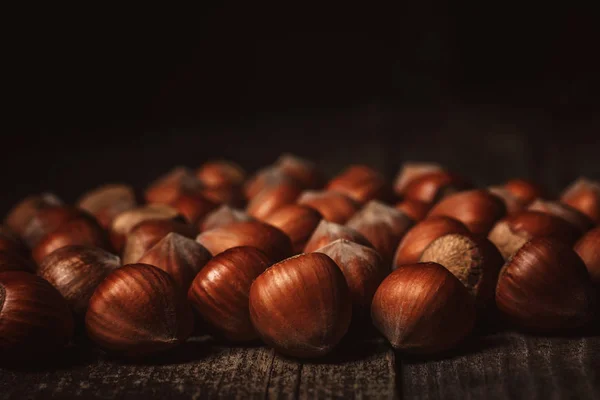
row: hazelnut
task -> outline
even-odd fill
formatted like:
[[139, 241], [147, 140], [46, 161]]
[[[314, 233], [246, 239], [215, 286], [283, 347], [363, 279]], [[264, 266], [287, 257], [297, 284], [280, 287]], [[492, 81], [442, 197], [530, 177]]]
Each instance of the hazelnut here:
[[480, 308], [485, 308], [493, 302], [499, 272], [503, 265], [504, 261], [497, 248], [488, 239], [467, 233], [461, 234], [454, 233], [439, 237], [429, 244], [423, 252], [420, 258], [420, 262], [432, 262], [442, 265], [460, 280], [474, 298], [476, 306]]
[[72, 315], [67, 304], [59, 292], [46, 281], [36, 275], [21, 271], [0, 272], [0, 350], [3, 360], [9, 359], [17, 361], [53, 353], [69, 343], [74, 333], [74, 323]]
[[196, 178], [207, 187], [225, 187], [238, 186], [242, 184], [246, 178], [246, 174], [242, 167], [233, 162], [225, 160], [215, 160], [204, 163], [196, 172]]
[[248, 222], [240, 222], [206, 231], [197, 236], [196, 240], [210, 251], [210, 253], [214, 256], [232, 247], [245, 246], [251, 246], [257, 248], [265, 253], [272, 262], [277, 262], [293, 254], [292, 244], [290, 238], [279, 229], [265, 223], [254, 221]]
[[451, 349], [464, 340], [471, 332], [474, 326], [476, 314], [472, 298], [462, 283], [443, 266], [433, 263], [422, 263], [403, 266], [390, 274], [382, 283], [376, 291], [371, 308], [373, 324], [387, 339], [395, 349], [412, 353], [434, 353]]
[[411, 200], [405, 200], [396, 204], [395, 207], [398, 210], [402, 212], [410, 218], [415, 222], [419, 222], [425, 219], [431, 207], [429, 204], [423, 202]]
[[246, 212], [251, 216], [258, 219], [263, 220], [278, 209], [286, 205], [294, 203], [302, 191], [302, 187], [295, 181], [288, 178], [284, 178], [276, 181], [271, 181], [267, 184], [257, 193], [252, 198], [247, 205]]
[[464, 224], [450, 217], [438, 216], [425, 219], [414, 226], [404, 235], [397, 248], [394, 258], [393, 269], [395, 269], [402, 265], [417, 263], [426, 247], [436, 239], [447, 234], [454, 233], [465, 234], [469, 232]]
[[12, 208], [9, 212], [5, 220], [7, 227], [18, 236], [22, 238], [30, 221], [40, 209], [62, 205], [63, 203], [57, 196], [51, 193], [44, 193], [27, 197]]
[[320, 253], [308, 253], [289, 258], [274, 265], [257, 277], [250, 289], [249, 304], [251, 320], [260, 337], [268, 344], [283, 354], [298, 357], [317, 357], [329, 353], [340, 341], [348, 329], [352, 315], [352, 308], [348, 286], [340, 269], [330, 257]]
[[194, 240], [181, 235], [177, 233], [171, 232], [165, 236], [152, 247], [139, 259], [139, 263], [148, 264], [152, 265], [168, 273], [179, 287], [186, 293], [196, 275], [212, 257], [208, 250]]
[[584, 262], [587, 268], [593, 282], [596, 286], [600, 288], [600, 227], [596, 227], [585, 234], [575, 245], [574, 249]]
[[276, 227], [288, 235], [291, 240], [294, 253], [301, 253], [316, 228], [322, 219], [319, 212], [307, 206], [296, 204], [291, 204], [278, 209], [267, 217], [264, 222]]
[[364, 317], [369, 315], [371, 302], [376, 291], [383, 280], [390, 272], [389, 266], [384, 264], [379, 254], [374, 249], [343, 239], [339, 239], [315, 251], [327, 255], [336, 263], [343, 273], [350, 291], [350, 295], [353, 306], [353, 315], [355, 319]]
[[311, 207], [319, 212], [325, 220], [341, 224], [346, 222], [359, 210], [359, 204], [350, 198], [340, 193], [329, 191], [303, 191], [296, 203]]
[[81, 210], [68, 206], [51, 206], [40, 209], [33, 215], [23, 233], [23, 240], [30, 248], [34, 248], [45, 236], [57, 230], [65, 222], [81, 218], [88, 219], [93, 218]]
[[246, 199], [251, 200], [266, 187], [271, 186], [279, 182], [288, 181], [291, 183], [295, 183], [298, 187], [302, 187], [301, 183], [294, 178], [286, 174], [282, 169], [275, 166], [269, 166], [271, 167], [264, 168], [256, 172], [244, 185], [243, 191]]
[[572, 225], [561, 219], [552, 215], [535, 211], [524, 211], [515, 215], [509, 216], [498, 222], [491, 231], [488, 236], [489, 240], [495, 244], [505, 260], [511, 256], [527, 242], [532, 239], [538, 237], [554, 237], [571, 245], [577, 240], [579, 233]]
[[582, 235], [593, 227], [593, 222], [589, 217], [578, 210], [568, 205], [559, 202], [540, 199], [536, 199], [528, 206], [528, 210], [533, 211], [538, 211], [550, 214], [562, 219], [576, 227]]
[[324, 220], [321, 221], [315, 230], [304, 248], [304, 252], [307, 253], [313, 252], [339, 239], [345, 239], [361, 245], [373, 248], [373, 246], [365, 236], [353, 229], [348, 227]]
[[218, 187], [207, 187], [202, 191], [202, 195], [207, 199], [215, 203], [220, 205], [225, 204], [229, 205], [233, 207], [243, 207], [245, 203], [245, 199], [242, 190], [242, 186], [220, 186]]
[[202, 318], [218, 335], [222, 336], [228, 340], [237, 342], [255, 340], [258, 336], [250, 320], [249, 301], [249, 295], [252, 282], [271, 265], [269, 258], [259, 250], [253, 247], [246, 246], [231, 248], [219, 254], [210, 260], [200, 271], [194, 280], [188, 294], [189, 301]]
[[108, 229], [112, 221], [116, 216], [124, 211], [135, 208], [137, 204], [134, 190], [131, 186], [123, 184], [108, 184], [99, 187], [84, 194], [77, 202], [77, 207], [89, 213], [94, 216], [103, 228]]
[[86, 329], [90, 338], [101, 347], [109, 351], [129, 357], [140, 357], [169, 349], [185, 341], [193, 331], [193, 314], [185, 298], [169, 274], [153, 266], [144, 264], [129, 264], [115, 270], [102, 281], [90, 299], [89, 305], [85, 318]]
[[6, 227], [0, 225], [0, 251], [11, 252], [16, 253], [27, 258], [28, 254], [28, 249], [16, 235]]
[[310, 161], [291, 154], [286, 153], [280, 156], [275, 163], [275, 167], [280, 169], [285, 174], [293, 178], [301, 184], [305, 188], [317, 188], [322, 186], [322, 178], [321, 174], [314, 163]]
[[486, 235], [498, 220], [504, 216], [506, 212], [506, 208], [503, 202], [497, 197], [485, 190], [472, 190], [449, 195], [433, 207], [428, 216], [446, 216], [454, 218], [462, 222], [474, 234]]
[[386, 180], [379, 172], [364, 165], [351, 165], [330, 181], [327, 186], [327, 190], [337, 192], [346, 195], [360, 204], [364, 204], [371, 200], [388, 200], [391, 196], [391, 189], [387, 184]]
[[167, 219], [158, 219], [156, 220], [147, 220], [137, 224], [127, 236], [123, 252], [123, 264], [129, 264], [138, 262], [143, 255], [169, 233], [174, 232], [193, 239], [197, 233], [194, 227], [180, 221]]
[[144, 221], [149, 220], [179, 220], [183, 222], [183, 218], [176, 209], [166, 205], [158, 204], [152, 204], [125, 211], [118, 215], [113, 221], [109, 232], [111, 243], [117, 252], [121, 252], [125, 243], [127, 236], [135, 226]]
[[488, 188], [489, 192], [495, 195], [502, 200], [506, 208], [507, 214], [510, 215], [517, 213], [524, 210], [526, 206], [526, 204], [522, 202], [522, 200], [517, 197], [510, 191], [503, 187], [493, 186]]
[[13, 271], [17, 271], [34, 272], [35, 269], [31, 262], [27, 259], [15, 252], [4, 250], [0, 250], [0, 272]]
[[525, 205], [527, 205], [535, 200], [535, 199], [543, 197], [546, 191], [540, 186], [528, 180], [524, 179], [512, 179], [505, 183], [504, 188], [510, 192]]
[[562, 242], [548, 238], [536, 238], [525, 244], [505, 265], [500, 272], [496, 293], [496, 302], [499, 310], [511, 321], [518, 326], [530, 330], [541, 332], [551, 332], [575, 329], [585, 325], [591, 320], [594, 310], [595, 294], [590, 277], [583, 262], [574, 251]]
[[177, 210], [180, 214], [184, 216], [188, 222], [195, 225], [209, 213], [218, 207], [218, 204], [206, 198], [205, 195], [198, 193], [192, 194], [188, 193], [184, 193], [177, 198], [177, 199], [170, 203], [170, 206]]
[[51, 233], [47, 234], [32, 250], [32, 258], [38, 264], [48, 255], [60, 248], [71, 245], [85, 245], [98, 247], [107, 250], [111, 250], [106, 233], [93, 217], [84, 215], [82, 217], [67, 221], [61, 225]]
[[114, 270], [122, 265], [119, 257], [99, 248], [87, 246], [73, 245], [63, 247], [55, 251], [44, 259], [38, 269], [37, 273], [55, 287], [65, 299], [75, 314], [83, 315], [87, 309], [90, 298], [99, 284]]
[[255, 219], [241, 210], [233, 208], [227, 205], [223, 205], [208, 214], [199, 224], [199, 231], [201, 232], [237, 222], [245, 222], [254, 220]]
[[144, 195], [147, 203], [170, 204], [183, 194], [188, 193], [201, 193], [203, 188], [202, 183], [197, 179], [192, 171], [184, 167], [177, 167], [160, 177], [147, 188]]
[[432, 204], [451, 194], [471, 188], [471, 184], [458, 175], [445, 171], [437, 171], [424, 174], [413, 180], [407, 185], [404, 191], [404, 197], [408, 200], [420, 201], [428, 204]]
[[386, 205], [377, 201], [370, 201], [348, 221], [347, 226], [357, 231], [366, 237], [368, 240], [379, 253], [386, 265], [391, 265], [394, 254], [399, 242], [411, 226], [412, 222], [407, 216], [394, 208]]
[[593, 220], [595, 224], [600, 224], [600, 182], [594, 181], [584, 178], [580, 178], [568, 187], [563, 193], [561, 197], [562, 202], [575, 208], [585, 214]]
[[402, 166], [394, 182], [394, 192], [400, 196], [404, 196], [406, 187], [414, 180], [426, 174], [433, 172], [440, 172], [444, 170], [441, 165], [435, 163], [419, 162], [405, 162]]

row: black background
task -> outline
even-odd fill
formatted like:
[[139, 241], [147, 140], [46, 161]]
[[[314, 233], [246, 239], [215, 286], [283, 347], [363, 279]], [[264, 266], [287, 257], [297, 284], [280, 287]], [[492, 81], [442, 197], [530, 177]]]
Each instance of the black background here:
[[273, 161], [283, 150], [316, 159], [330, 175], [349, 162], [364, 162], [379, 168], [391, 178], [403, 160], [437, 160], [488, 185], [518, 174], [540, 180], [555, 192], [581, 173], [600, 178], [598, 106], [598, 23], [592, 10], [563, 5], [526, 8], [506, 3], [481, 5], [464, 1], [455, 5], [427, 1], [401, 4], [393, 10], [340, 7], [297, 9], [255, 6], [203, 6], [197, 11], [136, 9], [131, 15], [120, 10], [40, 10], [35, 16], [25, 13], [10, 33], [5, 55], [8, 107], [4, 131], [6, 139], [1, 163], [5, 184], [1, 207], [5, 210], [27, 194], [50, 189], [71, 202], [88, 189], [106, 181], [127, 181], [141, 189], [152, 179], [175, 165], [197, 166], [209, 158], [231, 157], [251, 170]]

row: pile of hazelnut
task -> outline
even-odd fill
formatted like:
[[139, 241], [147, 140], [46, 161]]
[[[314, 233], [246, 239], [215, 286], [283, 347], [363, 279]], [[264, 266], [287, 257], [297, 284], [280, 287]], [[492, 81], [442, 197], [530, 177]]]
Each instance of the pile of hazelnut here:
[[514, 329], [553, 334], [582, 328], [597, 319], [596, 298], [600, 284], [600, 183], [579, 178], [556, 200], [547, 200], [541, 187], [520, 178], [498, 186], [476, 189], [467, 180], [434, 163], [405, 163], [392, 186], [380, 173], [364, 165], [352, 165], [327, 182], [313, 163], [292, 155], [282, 155], [275, 163], [248, 177], [243, 169], [231, 161], [208, 161], [195, 172], [178, 166], [145, 189], [143, 205], [128, 184], [109, 184], [86, 193], [72, 206], [52, 194], [31, 195], [10, 210], [0, 231], [0, 359], [35, 357], [52, 354], [71, 342], [77, 325], [83, 326], [90, 340], [108, 352], [127, 357], [143, 357], [167, 350], [187, 340], [198, 323], [215, 337], [232, 343], [261, 340], [283, 354], [298, 357], [318, 357], [329, 353], [351, 329], [371, 323], [398, 350], [415, 353], [437, 353], [454, 348], [472, 333], [477, 321], [494, 311]]

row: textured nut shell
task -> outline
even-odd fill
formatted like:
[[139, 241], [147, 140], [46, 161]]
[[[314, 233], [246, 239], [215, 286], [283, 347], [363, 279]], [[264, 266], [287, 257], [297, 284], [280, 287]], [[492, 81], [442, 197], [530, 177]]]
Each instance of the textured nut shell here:
[[497, 221], [504, 216], [506, 212], [506, 208], [503, 202], [497, 197], [485, 190], [471, 190], [450, 195], [446, 197], [433, 207], [428, 216], [446, 216], [454, 218], [462, 222], [472, 233], [486, 235], [492, 228]]
[[426, 247], [433, 241], [438, 238], [447, 234], [454, 233], [459, 233], [464, 234], [469, 232], [465, 225], [459, 221], [449, 217], [439, 216], [426, 219], [413, 226], [403, 237], [398, 246], [394, 257], [393, 268], [395, 269], [401, 265], [417, 263]]
[[123, 184], [107, 184], [92, 190], [83, 195], [77, 202], [77, 207], [88, 212], [96, 218], [101, 226], [108, 228], [115, 217], [122, 212], [131, 209], [135, 208], [137, 204], [134, 190], [131, 186]]
[[254, 218], [245, 213], [245, 211], [233, 208], [228, 205], [222, 205], [222, 206], [208, 214], [199, 225], [199, 230], [201, 232], [237, 222], [246, 222], [255, 220]]
[[68, 221], [78, 218], [93, 218], [83, 211], [70, 206], [51, 206], [40, 209], [33, 215], [23, 233], [23, 241], [31, 248], [35, 247], [45, 236], [57, 230], [60, 226]]
[[404, 235], [412, 225], [412, 220], [404, 214], [392, 207], [386, 205], [377, 201], [371, 201], [366, 205], [348, 221], [347, 226], [357, 231], [366, 237], [376, 250], [378, 251], [386, 265], [391, 265], [394, 253], [400, 241]]
[[408, 184], [404, 191], [405, 199], [416, 201], [420, 201], [428, 204], [432, 204], [447, 196], [456, 192], [470, 188], [472, 185], [459, 176], [446, 171], [437, 171], [428, 173], [420, 176]]
[[331, 243], [338, 239], [345, 239], [361, 245], [373, 248], [373, 246], [365, 236], [353, 229], [348, 227], [324, 220], [321, 221], [311, 236], [304, 249], [304, 253], [310, 253]]
[[176, 199], [169, 204], [183, 216], [184, 216], [189, 223], [195, 224], [210, 212], [218, 207], [218, 204], [208, 199], [202, 194], [197, 193], [193, 194], [183, 193]]
[[582, 234], [586, 232], [593, 227], [593, 222], [589, 217], [578, 210], [566, 204], [554, 201], [549, 201], [540, 199], [536, 199], [528, 206], [528, 210], [544, 212], [555, 216], [568, 222], [577, 228], [580, 232]]
[[395, 208], [405, 214], [414, 221], [417, 222], [425, 219], [431, 207], [429, 204], [423, 202], [411, 200], [405, 200], [396, 204]]
[[316, 188], [322, 186], [322, 179], [321, 174], [315, 164], [309, 160], [301, 158], [292, 154], [285, 153], [281, 155], [278, 159], [275, 164], [283, 173], [295, 179], [305, 188]]
[[295, 204], [290, 204], [279, 209], [266, 218], [264, 222], [274, 226], [278, 228], [290, 237], [292, 244], [294, 253], [301, 253], [307, 242], [322, 219], [319, 212], [307, 206]]
[[329, 191], [304, 191], [297, 200], [297, 203], [311, 207], [319, 212], [325, 220], [341, 224], [345, 223], [349, 219], [359, 210], [359, 204], [350, 198], [340, 193]]
[[344, 276], [339, 268], [332, 259], [322, 253], [310, 253], [292, 257], [270, 267], [253, 282], [250, 292], [250, 316], [253, 324], [262, 339], [268, 344], [283, 354], [299, 357], [317, 357], [327, 354], [336, 346], [345, 334], [351, 321], [352, 311], [349, 291]]
[[8, 357], [15, 357], [21, 360], [34, 356], [52, 352], [61, 348], [70, 341], [74, 333], [74, 321], [69, 307], [58, 291], [45, 280], [30, 273], [19, 271], [0, 272], [0, 353], [4, 359]]
[[285, 179], [275, 183], [267, 185], [252, 197], [247, 206], [246, 211], [252, 217], [263, 220], [271, 214], [286, 205], [294, 203], [302, 191], [302, 187], [295, 182], [288, 179]]
[[540, 186], [530, 181], [523, 179], [512, 179], [505, 183], [504, 187], [516, 197], [522, 201], [522, 203], [526, 205], [532, 202], [536, 199], [544, 196], [544, 189]]
[[585, 178], [581, 178], [576, 181], [564, 191], [561, 197], [561, 201], [577, 209], [592, 219], [596, 224], [600, 224], [600, 182], [594, 181]]
[[241, 185], [245, 179], [246, 175], [245, 171], [237, 164], [233, 162], [225, 160], [215, 160], [204, 163], [196, 172], [196, 178], [202, 182], [206, 187], [217, 187]]
[[22, 237], [30, 221], [38, 210], [48, 207], [52, 207], [62, 205], [63, 203], [57, 196], [51, 193], [43, 193], [41, 194], [27, 197], [14, 206], [7, 215], [5, 222], [9, 229], [20, 237]]
[[267, 256], [258, 249], [246, 246], [232, 248], [219, 254], [209, 261], [196, 276], [188, 293], [189, 301], [205, 322], [220, 335], [231, 341], [247, 341], [257, 339], [258, 335], [255, 330], [250, 319], [249, 306], [249, 292], [253, 281], [271, 265]]
[[91, 298], [85, 320], [88, 336], [97, 344], [107, 350], [129, 357], [143, 356], [169, 349], [185, 341], [193, 330], [193, 315], [184, 295], [180, 291], [175, 283], [167, 273], [155, 267], [144, 264], [130, 264], [113, 271], [98, 287]]
[[258, 171], [249, 179], [246, 182], [243, 189], [245, 197], [250, 200], [266, 187], [271, 186], [278, 182], [287, 181], [293, 182], [300, 186], [302, 185], [292, 177], [286, 174], [282, 169], [275, 166], [269, 166], [271, 167], [264, 168]]
[[179, 287], [186, 293], [196, 275], [212, 257], [209, 251], [194, 240], [173, 232], [168, 234], [159, 241], [152, 247], [139, 259], [139, 263], [150, 264], [168, 273]]
[[525, 209], [526, 205], [523, 201], [514, 195], [514, 194], [504, 187], [493, 186], [488, 188], [488, 191], [493, 194], [499, 198], [504, 202], [507, 212], [509, 215], [517, 213]]
[[203, 186], [201, 182], [197, 179], [192, 171], [184, 167], [175, 167], [169, 172], [155, 180], [146, 190], [144, 194], [146, 201], [149, 203], [170, 204], [181, 195], [187, 193], [201, 193]]
[[433, 172], [442, 171], [443, 169], [441, 165], [435, 163], [419, 162], [405, 162], [399, 171], [394, 182], [394, 192], [402, 197], [405, 193], [406, 187], [414, 180], [426, 174]]
[[370, 314], [370, 306], [375, 292], [383, 280], [390, 272], [389, 266], [385, 265], [380, 256], [374, 249], [343, 239], [339, 239], [316, 251], [327, 255], [340, 267], [348, 285], [353, 305], [353, 317], [358, 318]]
[[520, 327], [541, 332], [550, 332], [575, 329], [588, 323], [592, 318], [596, 299], [590, 277], [583, 262], [573, 250], [561, 242], [547, 238], [536, 238], [527, 243], [506, 263], [501, 272], [496, 290], [496, 301], [498, 308], [507, 318]]
[[599, 289], [600, 287], [600, 227], [598, 227], [585, 234], [576, 244], [574, 248], [575, 250], [584, 262], [587, 268], [592, 280]]
[[202, 233], [195, 239], [201, 244], [209, 250], [213, 256], [233, 247], [244, 246], [250, 246], [255, 247], [262, 251], [269, 257], [272, 262], [276, 262], [288, 257], [293, 253], [291, 241], [289, 237], [279, 229], [267, 224], [256, 221], [240, 222], [217, 228]]
[[391, 195], [391, 189], [382, 175], [378, 172], [364, 165], [351, 165], [341, 173], [330, 181], [327, 186], [327, 190], [338, 192], [347, 196], [359, 203], [364, 204], [371, 200], [387, 200]]
[[391, 273], [382, 283], [374, 296], [371, 312], [374, 325], [388, 340], [395, 349], [413, 353], [431, 353], [440, 352], [453, 348], [469, 335], [473, 329], [476, 313], [472, 298], [458, 279], [442, 266], [434, 263], [422, 263], [404, 266]]
[[38, 275], [45, 279], [56, 288], [66, 300], [73, 311], [77, 314], [84, 313], [91, 297], [97, 287], [109, 273], [121, 266], [121, 262], [119, 257], [101, 249], [93, 247], [75, 245], [60, 248], [44, 259], [38, 270]]

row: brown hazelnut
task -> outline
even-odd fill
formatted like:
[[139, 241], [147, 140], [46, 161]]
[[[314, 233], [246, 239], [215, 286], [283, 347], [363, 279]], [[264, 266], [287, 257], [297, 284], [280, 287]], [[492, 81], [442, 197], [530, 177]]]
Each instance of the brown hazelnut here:
[[13, 207], [9, 212], [5, 220], [7, 227], [18, 236], [22, 238], [28, 225], [31, 220], [40, 209], [62, 205], [63, 203], [57, 196], [51, 193], [43, 193], [41, 194], [27, 197]]
[[218, 334], [231, 341], [248, 341], [256, 339], [258, 335], [250, 319], [249, 304], [249, 295], [252, 282], [271, 265], [269, 258], [259, 250], [253, 247], [233, 247], [212, 258], [196, 276], [188, 293], [189, 301], [205, 322]]
[[229, 205], [233, 207], [243, 207], [245, 204], [245, 200], [243, 192], [241, 186], [219, 186], [217, 187], [207, 187], [202, 191], [202, 195], [207, 199], [215, 203], [220, 205], [225, 204]]
[[322, 219], [320, 213], [312, 208], [307, 206], [296, 204], [291, 204], [282, 207], [277, 210], [264, 219], [264, 222], [276, 227], [288, 235], [291, 240], [294, 253], [301, 253], [318, 225]]
[[250, 200], [252, 199], [267, 186], [272, 186], [278, 182], [289, 181], [295, 183], [298, 187], [302, 187], [301, 183], [294, 178], [286, 174], [282, 169], [275, 166], [269, 166], [258, 171], [249, 179], [246, 182], [243, 189], [246, 199]]
[[392, 207], [376, 201], [370, 201], [348, 221], [347, 226], [357, 231], [366, 237], [368, 240], [379, 253], [386, 265], [391, 265], [394, 253], [401, 239], [411, 226], [413, 222], [406, 215]]
[[246, 211], [233, 208], [227, 205], [223, 205], [208, 214], [198, 225], [200, 233], [201, 232], [237, 222], [243, 222], [252, 221], [255, 219], [244, 212]]
[[265, 253], [273, 263], [288, 257], [293, 254], [292, 244], [290, 238], [279, 229], [268, 224], [256, 221], [240, 222], [231, 224], [203, 232], [198, 236], [196, 240], [210, 251], [213, 256], [233, 247], [244, 246], [251, 246], [257, 248]]
[[395, 208], [405, 214], [415, 222], [421, 221], [425, 219], [428, 213], [432, 206], [423, 202], [411, 200], [403, 200], [395, 205]]
[[233, 162], [225, 160], [214, 160], [204, 163], [196, 172], [196, 178], [200, 181], [207, 187], [223, 187], [238, 186], [242, 184], [246, 178], [246, 174], [242, 167]]
[[325, 220], [341, 224], [346, 222], [359, 210], [359, 204], [350, 198], [340, 193], [329, 191], [304, 191], [298, 198], [297, 203], [311, 207], [319, 212]]
[[147, 203], [170, 204], [183, 194], [188, 193], [201, 193], [204, 187], [201, 182], [197, 179], [192, 171], [184, 167], [176, 167], [153, 182], [146, 190], [144, 194]]
[[352, 315], [352, 308], [348, 286], [340, 269], [330, 257], [320, 253], [308, 253], [289, 258], [274, 265], [257, 277], [250, 289], [249, 304], [251, 320], [260, 337], [268, 344], [283, 354], [303, 358], [323, 356], [331, 351], [340, 341], [348, 329]]
[[23, 239], [30, 248], [37, 246], [43, 238], [59, 229], [64, 223], [78, 219], [94, 220], [92, 216], [83, 211], [71, 206], [51, 206], [38, 210], [30, 220], [23, 234]]
[[38, 264], [48, 255], [60, 248], [71, 245], [85, 245], [98, 247], [107, 250], [111, 250], [106, 233], [93, 217], [84, 214], [82, 217], [67, 221], [60, 225], [59, 228], [48, 234], [43, 238], [39, 242], [32, 250], [32, 258]]
[[504, 187], [523, 203], [525, 205], [527, 205], [536, 199], [544, 196], [545, 190], [541, 186], [530, 181], [525, 179], [512, 179], [505, 183]]
[[580, 178], [568, 187], [563, 193], [561, 197], [562, 202], [575, 208], [585, 214], [593, 220], [595, 224], [600, 224], [600, 182], [594, 181], [584, 178]]
[[506, 208], [508, 216], [514, 214], [524, 210], [526, 205], [522, 200], [517, 197], [511, 192], [503, 187], [497, 186], [493, 186], [488, 188], [489, 192], [495, 195], [502, 200]]
[[35, 269], [31, 262], [17, 253], [12, 251], [0, 250], [0, 272], [13, 271], [17, 271], [34, 272]]
[[389, 266], [384, 264], [379, 254], [374, 249], [343, 239], [339, 239], [316, 251], [325, 254], [328, 256], [340, 267], [348, 285], [353, 306], [353, 318], [360, 318], [370, 315], [370, 308], [375, 292], [383, 280], [390, 272]]
[[181, 290], [186, 294], [193, 280], [196, 275], [212, 257], [208, 250], [194, 240], [181, 235], [177, 233], [171, 232], [165, 236], [152, 247], [139, 259], [139, 263], [148, 264], [152, 265], [166, 272], [170, 275]]
[[502, 200], [485, 190], [472, 190], [449, 195], [433, 207], [428, 216], [446, 216], [454, 218], [462, 222], [474, 234], [486, 235], [498, 220], [504, 216], [506, 212], [506, 208]]
[[587, 268], [593, 282], [600, 289], [600, 227], [596, 227], [585, 234], [575, 245], [574, 249], [584, 262]]
[[402, 265], [418, 263], [421, 256], [426, 247], [437, 238], [452, 233], [465, 234], [469, 232], [464, 224], [450, 217], [438, 216], [425, 219], [414, 226], [404, 235], [397, 248], [394, 258], [393, 269], [395, 269]]
[[280, 208], [286, 205], [294, 203], [303, 189], [297, 182], [286, 177], [279, 180], [271, 181], [267, 184], [257, 193], [252, 198], [247, 205], [246, 212], [251, 216], [258, 219], [263, 220]]
[[121, 252], [125, 243], [127, 236], [135, 226], [144, 221], [149, 220], [178, 220], [183, 222], [183, 218], [176, 209], [166, 205], [158, 204], [152, 204], [125, 211], [118, 215], [113, 221], [109, 232], [112, 245], [117, 252]]
[[445, 171], [437, 171], [424, 174], [413, 180], [407, 185], [404, 191], [404, 197], [408, 200], [420, 201], [428, 204], [432, 204], [451, 194], [471, 188], [471, 184], [458, 175]]
[[407, 162], [402, 165], [402, 167], [398, 173], [394, 182], [394, 192], [400, 196], [404, 196], [406, 187], [414, 180], [426, 174], [433, 172], [439, 172], [444, 170], [441, 165], [435, 163], [419, 162]]
[[170, 206], [177, 210], [180, 214], [184, 216], [188, 222], [195, 225], [209, 213], [218, 207], [218, 204], [206, 198], [203, 194], [197, 193], [193, 194], [189, 193], [184, 193], [172, 202], [171, 201]]
[[135, 226], [127, 236], [125, 245], [123, 251], [123, 264], [129, 264], [138, 262], [143, 255], [169, 233], [174, 232], [193, 239], [197, 233], [196, 229], [192, 226], [177, 220], [163, 219], [149, 220], [143, 221]]
[[474, 298], [476, 306], [480, 308], [485, 308], [493, 302], [499, 272], [503, 265], [504, 261], [498, 250], [488, 239], [468, 233], [462, 234], [453, 233], [439, 237], [428, 245], [420, 257], [420, 262], [432, 262], [442, 265], [460, 280]]
[[501, 270], [496, 291], [496, 301], [498, 308], [508, 319], [518, 326], [530, 330], [541, 332], [550, 332], [570, 330], [586, 325], [591, 319], [594, 313], [595, 293], [590, 277], [583, 262], [573, 250], [562, 242], [547, 238], [536, 238], [522, 246]]
[[90, 299], [96, 288], [105, 278], [110, 273], [122, 265], [119, 257], [99, 248], [87, 246], [74, 245], [60, 248], [45, 258], [39, 266], [37, 273], [55, 287], [61, 294], [75, 313], [81, 316], [86, 311]]
[[28, 249], [16, 234], [15, 234], [8, 228], [0, 225], [0, 251], [11, 252], [16, 253], [27, 258], [28, 254]]
[[0, 272], [0, 352], [3, 362], [7, 359], [20, 361], [38, 356], [47, 355], [63, 348], [72, 339], [74, 332], [74, 323], [72, 315], [66, 302], [57, 290], [45, 280], [33, 274], [21, 271]]
[[391, 196], [391, 189], [388, 185], [385, 179], [379, 172], [364, 165], [351, 165], [330, 181], [327, 186], [327, 190], [337, 192], [346, 195], [360, 204], [364, 204], [371, 200], [388, 200]]
[[275, 166], [281, 170], [285, 174], [293, 178], [301, 184], [303, 188], [317, 188], [322, 186], [322, 178], [321, 174], [314, 163], [310, 161], [291, 154], [286, 153], [280, 156], [275, 163]]
[[169, 349], [185, 341], [193, 331], [193, 314], [185, 298], [169, 274], [153, 266], [144, 264], [129, 264], [115, 270], [102, 281], [91, 298], [85, 318], [86, 329], [89, 337], [97, 344], [106, 350], [129, 357], [140, 357]]
[[361, 245], [373, 248], [373, 246], [365, 236], [353, 229], [348, 227], [324, 220], [321, 221], [315, 230], [304, 248], [304, 252], [307, 253], [313, 252], [339, 239], [345, 239]]
[[494, 243], [504, 258], [506, 260], [530, 240], [537, 237], [554, 237], [571, 245], [576, 241], [579, 236], [579, 232], [573, 226], [562, 219], [549, 214], [535, 211], [524, 211], [515, 215], [509, 216], [498, 222], [490, 232], [488, 237], [490, 241]]
[[528, 210], [533, 211], [538, 211], [550, 214], [560, 218], [570, 223], [577, 228], [582, 235], [593, 227], [593, 222], [589, 217], [578, 210], [566, 204], [555, 201], [551, 201], [540, 199], [536, 199], [528, 206]]
[[113, 219], [119, 214], [124, 211], [135, 208], [137, 204], [134, 190], [131, 186], [123, 184], [108, 184], [99, 187], [84, 194], [77, 202], [77, 207], [89, 213], [94, 216], [103, 228], [108, 229]]
[[475, 308], [472, 298], [462, 283], [443, 266], [432, 263], [406, 265], [392, 272], [381, 284], [375, 294], [371, 308], [373, 324], [388, 340], [395, 349], [412, 353], [432, 353], [446, 351], [456, 346], [470, 334], [474, 326], [476, 315]]

